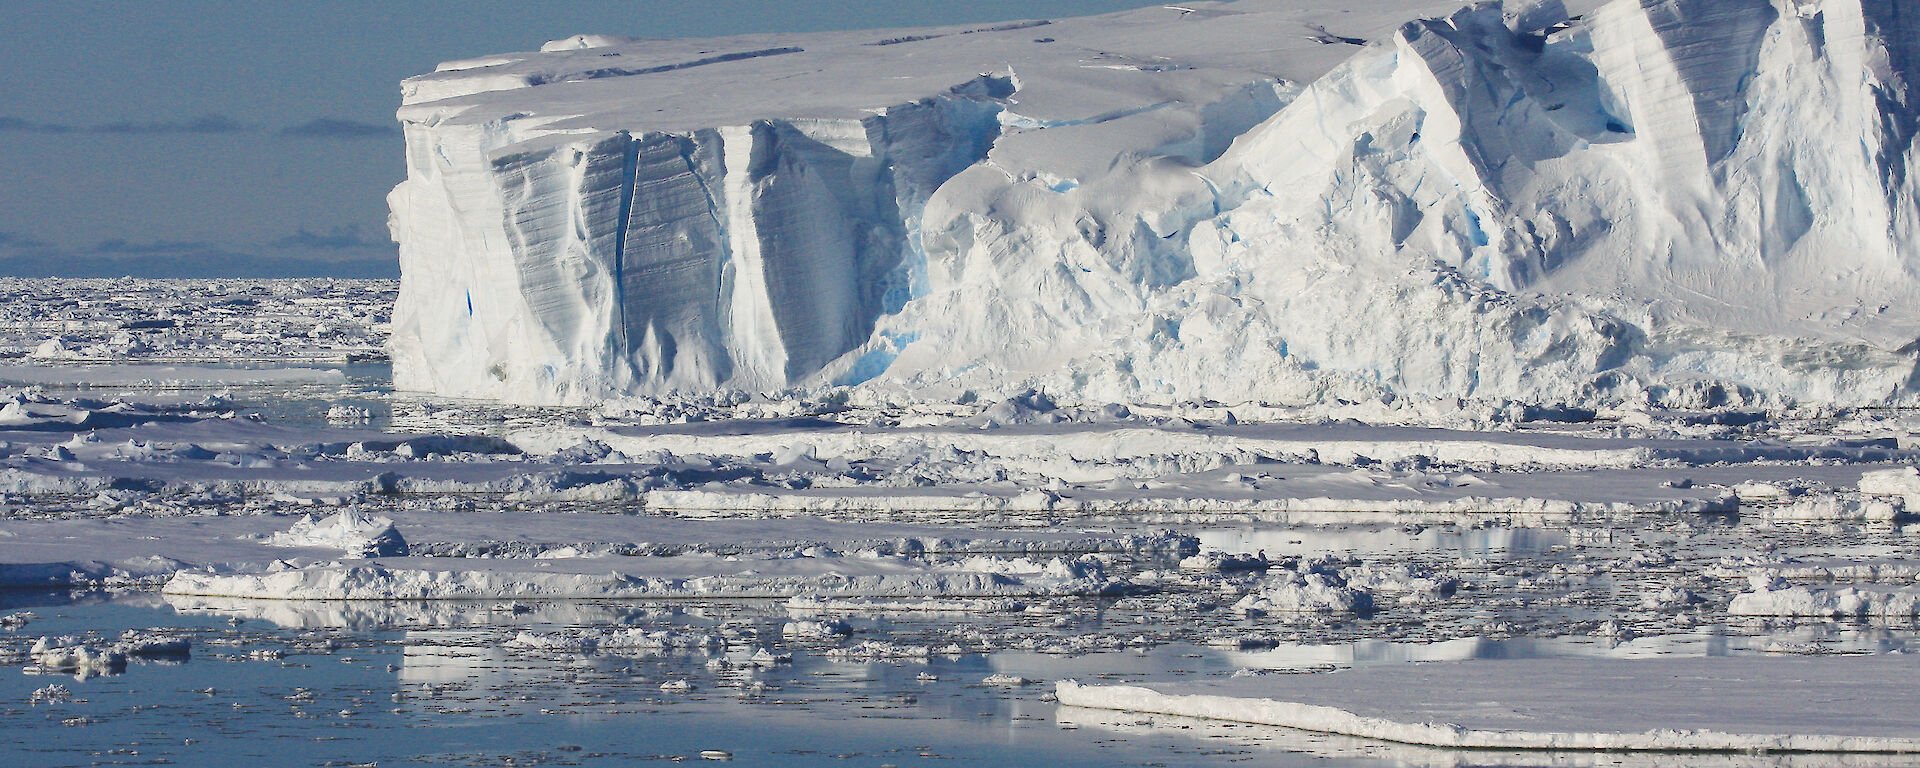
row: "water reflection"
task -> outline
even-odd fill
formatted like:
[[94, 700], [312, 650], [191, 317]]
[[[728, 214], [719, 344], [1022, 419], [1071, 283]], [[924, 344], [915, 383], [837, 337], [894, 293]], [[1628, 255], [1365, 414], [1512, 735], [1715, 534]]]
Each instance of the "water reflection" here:
[[[20, 743], [57, 744], [28, 762], [86, 762], [85, 756], [138, 743], [143, 755], [197, 765], [253, 765], [276, 758], [275, 743], [317, 744], [314, 760], [407, 764], [561, 762], [614, 765], [650, 757], [692, 759], [703, 749], [726, 749], [742, 764], [787, 765], [911, 764], [1214, 765], [1237, 756], [1280, 765], [1659, 765], [1630, 755], [1456, 753], [1254, 727], [1057, 708], [1043, 699], [1052, 680], [1163, 681], [1225, 676], [1243, 668], [1298, 670], [1453, 659], [1741, 654], [1783, 649], [1907, 651], [1912, 631], [1829, 625], [1714, 629], [1616, 643], [1598, 638], [1465, 639], [1427, 643], [1374, 640], [1332, 644], [1290, 643], [1257, 650], [1177, 644], [1072, 656], [1017, 650], [879, 658], [837, 653], [864, 640], [928, 644], [954, 617], [854, 617], [855, 635], [787, 637], [782, 630], [792, 613], [781, 601], [678, 603], [505, 602], [313, 603], [136, 596], [40, 609], [29, 626], [0, 635], [0, 644], [19, 645], [42, 633], [114, 637], [127, 628], [169, 627], [195, 637], [194, 657], [182, 666], [135, 662], [122, 677], [60, 681], [75, 693], [72, 701], [27, 703], [50, 678], [0, 677], [0, 729]], [[1875, 766], [1897, 764], [1852, 758], [1700, 762], [1689, 756], [1688, 765]], [[228, 739], [227, 745], [157, 745], [146, 734], [185, 730]], [[1029, 678], [1036, 685], [986, 684], [989, 676]], [[423, 726], [435, 729], [431, 740], [414, 737]], [[61, 724], [76, 717], [89, 722], [85, 729]], [[1012, 621], [979, 615], [970, 621]]]

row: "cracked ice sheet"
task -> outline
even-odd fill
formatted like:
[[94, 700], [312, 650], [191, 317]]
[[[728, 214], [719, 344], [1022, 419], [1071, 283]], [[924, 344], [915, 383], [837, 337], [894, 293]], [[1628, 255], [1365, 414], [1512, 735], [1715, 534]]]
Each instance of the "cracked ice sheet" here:
[[1255, 675], [1207, 682], [1134, 686], [1084, 686], [1067, 680], [1059, 685], [1060, 702], [1073, 706], [1175, 715], [1273, 725], [1416, 744], [1517, 749], [1546, 748], [1664, 750], [1875, 751], [1920, 752], [1920, 726], [1910, 714], [1920, 705], [1920, 690], [1910, 684], [1920, 672], [1920, 660], [1902, 654], [1822, 659], [1727, 657], [1638, 660], [1584, 659], [1483, 660], [1358, 668], [1318, 674]]

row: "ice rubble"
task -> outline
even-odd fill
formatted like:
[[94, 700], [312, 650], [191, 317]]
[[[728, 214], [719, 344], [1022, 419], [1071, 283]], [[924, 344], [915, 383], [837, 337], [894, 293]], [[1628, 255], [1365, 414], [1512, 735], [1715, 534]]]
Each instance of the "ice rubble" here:
[[1826, 588], [1784, 585], [1771, 589], [1764, 588], [1734, 596], [1727, 611], [1734, 616], [1752, 616], [1858, 618], [1870, 617], [1904, 619], [1920, 618], [1920, 593], [1911, 588], [1887, 587], [1846, 587]]
[[43, 669], [57, 671], [81, 671], [97, 673], [104, 673], [122, 669], [126, 666], [128, 654], [117, 648], [103, 648], [83, 643], [80, 638], [67, 636], [53, 637], [42, 636], [35, 641], [29, 652], [34, 664]]
[[[390, 196], [404, 269], [391, 349], [401, 387], [535, 403], [710, 390], [776, 391], [841, 383], [910, 398], [1037, 387], [1068, 401], [1195, 400], [1294, 402], [1407, 395], [1582, 404], [1865, 403], [1912, 399], [1918, 313], [1914, 139], [1920, 116], [1907, 91], [1920, 66], [1920, 36], [1904, 3], [1854, 0], [1617, 0], [1575, 18], [1561, 2], [1470, 6], [1406, 0], [1339, 14], [1338, 3], [1244, 0], [996, 28], [639, 42], [585, 35], [528, 52], [446, 64], [403, 85], [409, 176]], [[1342, 35], [1374, 40], [1349, 59]]]
[[[351, 506], [325, 519], [226, 509], [151, 514], [133, 513], [46, 520], [0, 519], [0, 587], [162, 585], [182, 571], [222, 577], [307, 570], [310, 576], [275, 576], [274, 584], [325, 582], [347, 565], [380, 564], [399, 573], [353, 572], [356, 585], [426, 579], [460, 583], [464, 576], [420, 576], [415, 572], [498, 571], [499, 576], [433, 588], [481, 598], [489, 588], [513, 596], [514, 574], [531, 573], [547, 580], [526, 594], [592, 596], [598, 584], [632, 595], [688, 592], [706, 586], [743, 593], [757, 589], [768, 595], [934, 595], [947, 588], [966, 594], [1092, 593], [1113, 587], [1084, 556], [1106, 553], [1181, 556], [1197, 550], [1197, 539], [1188, 535], [1042, 529], [982, 531], [975, 528], [787, 518], [774, 525], [755, 519], [698, 520], [560, 509], [464, 510], [448, 499], [430, 499], [412, 509], [387, 508], [379, 516]], [[343, 593], [296, 585], [281, 598]], [[237, 586], [213, 594], [255, 595]], [[406, 542], [393, 529], [412, 531], [415, 541]], [[378, 585], [353, 590], [368, 595]]]
[[[0, 360], [20, 360], [28, 365], [0, 365], [0, 382], [11, 384], [118, 384], [139, 382], [190, 387], [265, 380], [289, 383], [340, 379], [339, 371], [287, 366], [292, 361], [317, 364], [381, 360], [396, 282], [380, 280], [215, 280], [199, 279], [129, 280], [0, 278]], [[211, 367], [216, 363], [247, 363], [249, 368]], [[42, 348], [63, 350], [52, 357], [38, 353]], [[273, 369], [257, 367], [271, 361]]]
[[[1749, 575], [1751, 590], [1734, 596], [1728, 607], [1728, 613], [1735, 616], [1778, 617], [1882, 618], [1909, 619], [1920, 617], [1920, 591], [1912, 586], [1912, 575], [1904, 573], [1870, 574], [1870, 576], [1905, 577], [1894, 584], [1863, 584], [1851, 586], [1809, 586], [1792, 584], [1777, 573], [1794, 569], [1759, 569]], [[1830, 573], [1826, 577], [1862, 575], [1855, 573]]]
[[1103, 577], [1097, 563], [1078, 558], [1025, 569], [1026, 561], [977, 558], [951, 565], [913, 563], [901, 558], [756, 558], [685, 555], [671, 558], [619, 558], [543, 561], [528, 565], [521, 561], [468, 563], [449, 558], [406, 559], [271, 569], [265, 572], [219, 573], [185, 570], [174, 573], [161, 590], [168, 595], [231, 597], [236, 596], [307, 600], [620, 599], [655, 598], [784, 598], [798, 595], [923, 597], [1017, 595], [1098, 595], [1119, 592], [1126, 583]]
[[1302, 613], [1363, 611], [1372, 607], [1372, 597], [1370, 593], [1348, 587], [1337, 575], [1310, 571], [1303, 573], [1289, 573], [1277, 578], [1271, 576], [1255, 591], [1248, 594], [1235, 603], [1234, 608], [1250, 617], [1260, 617], [1272, 613]]
[[26, 654], [33, 667], [42, 672], [72, 672], [83, 676], [118, 673], [126, 667], [130, 658], [155, 659], [182, 659], [190, 655], [191, 640], [184, 637], [128, 629], [117, 641], [101, 642], [74, 636], [41, 636], [31, 645]]
[[270, 536], [268, 543], [275, 546], [337, 549], [350, 558], [392, 557], [408, 555], [407, 543], [388, 518], [347, 510], [322, 519], [309, 515], [304, 517], [287, 530]]
[[[1268, 568], [1263, 558], [1258, 567], [1266, 573], [1248, 592], [1231, 606], [1234, 610], [1250, 618], [1268, 617], [1282, 619], [1312, 614], [1366, 612], [1390, 602], [1413, 605], [1436, 602], [1450, 597], [1458, 586], [1458, 580], [1450, 575], [1432, 573], [1405, 563], [1345, 562], [1324, 557], [1299, 559], [1282, 568]], [[1189, 567], [1183, 560], [1182, 569]]]

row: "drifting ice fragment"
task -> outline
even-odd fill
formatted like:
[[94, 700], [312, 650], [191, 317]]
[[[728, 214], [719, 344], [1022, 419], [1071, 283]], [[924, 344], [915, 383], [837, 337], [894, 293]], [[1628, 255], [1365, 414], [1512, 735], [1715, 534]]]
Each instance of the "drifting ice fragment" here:
[[267, 542], [276, 546], [332, 548], [340, 549], [349, 557], [363, 558], [407, 556], [408, 550], [405, 540], [393, 526], [392, 520], [360, 512], [343, 511], [323, 519], [305, 516], [288, 530], [272, 536]]

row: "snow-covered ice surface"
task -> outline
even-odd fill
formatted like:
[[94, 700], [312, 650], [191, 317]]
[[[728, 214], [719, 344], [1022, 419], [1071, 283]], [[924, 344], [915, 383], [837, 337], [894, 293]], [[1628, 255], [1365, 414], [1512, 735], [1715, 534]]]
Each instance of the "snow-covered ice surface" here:
[[944, 401], [969, 391], [996, 399], [1035, 387], [1067, 403], [1202, 401], [1305, 404], [1381, 397], [1598, 406], [1911, 404], [1919, 305], [1913, 83], [1920, 73], [1913, 12], [1902, 0], [1639, 0], [1497, 3], [1247, 0], [1147, 8], [1100, 17], [978, 27], [660, 41], [581, 37], [529, 51], [451, 62], [402, 84], [409, 177], [390, 195], [403, 269], [392, 344], [397, 384], [406, 389], [542, 404], [665, 393], [818, 391], [839, 383], [876, 402]]
[[[405, 85], [409, 177], [393, 195], [403, 281], [0, 281], [0, 666], [0, 735], [9, 765], [134, 760], [255, 766], [299, 742], [319, 764], [595, 764], [721, 756], [756, 764], [1217, 765], [1223, 757], [1302, 765], [1662, 765], [1667, 755], [1617, 750], [1721, 748], [1696, 765], [1901, 766], [1912, 756], [1832, 752], [1913, 744], [1912, 654], [1920, 651], [1920, 418], [1913, 410], [1913, 40], [1905, 0], [1454, 4], [1252, 0], [983, 27], [663, 42], [580, 35], [533, 52], [451, 63]], [[1295, 728], [1191, 720], [1330, 707], [1377, 730], [1271, 717]]]
[[[1920, 566], [1915, 565], [1920, 420], [1901, 409], [1582, 409], [1363, 403], [1294, 407], [1205, 403], [1069, 405], [1035, 393], [963, 403], [873, 405], [838, 398], [676, 397], [579, 407], [516, 406], [393, 393], [378, 362], [315, 353], [275, 367], [248, 360], [250, 347], [188, 321], [145, 331], [167, 359], [26, 360], [0, 398], [0, 660], [24, 673], [0, 678], [0, 730], [23, 757], [129, 749], [193, 764], [247, 764], [249, 738], [155, 747], [154, 703], [203, 724], [327, 738], [341, 760], [421, 765], [530, 755], [593, 764], [723, 749], [740, 762], [841, 764], [840, 753], [911, 763], [922, 752], [971, 764], [1212, 764], [1222, 753], [1319, 765], [1459, 765], [1461, 753], [1363, 737], [1059, 705], [1055, 681], [1235, 696], [1222, 711], [1141, 704], [1156, 694], [1108, 695], [1108, 705], [1231, 717], [1257, 698], [1334, 707], [1394, 725], [1368, 736], [1405, 739], [1400, 726], [1435, 721], [1508, 729], [1437, 708], [1466, 701], [1572, 733], [1690, 732], [1609, 745], [1678, 748], [1727, 732], [1726, 749], [1884, 746], [1920, 733], [1875, 685], [1910, 682], [1905, 657], [1920, 650]], [[377, 317], [381, 287], [314, 283], [340, 304], [274, 303], [275, 323], [210, 314], [208, 324], [260, 323], [293, 347], [311, 342], [303, 317]], [[1594, 681], [1605, 675], [1608, 709], [1640, 713], [1632, 727], [1588, 728], [1540, 680]], [[1472, 674], [1476, 696], [1386, 700], [1412, 680]], [[1679, 714], [1670, 669], [1684, 669], [1727, 704]], [[439, 752], [384, 737], [429, 723], [470, 734]], [[36, 283], [49, 313], [75, 312], [94, 285]], [[1548, 752], [1556, 765], [1662, 764], [1618, 752]], [[1785, 765], [1901, 765], [1899, 756], [1804, 754]], [[687, 725], [635, 752], [631, 724], [659, 716]], [[826, 736], [823, 724], [866, 720], [876, 706], [918, 728], [909, 740], [885, 721]], [[570, 713], [599, 723], [557, 744], [540, 723]], [[1489, 765], [1537, 765], [1507, 736], [1502, 749], [1471, 753]], [[85, 320], [109, 328], [153, 312], [136, 303]], [[1781, 764], [1739, 751], [1700, 758], [1702, 766]], [[1751, 692], [1797, 685], [1818, 707]], [[298, 296], [303, 283], [251, 285], [263, 296]], [[769, 718], [766, 739], [741, 735], [741, 718]], [[178, 286], [133, 284], [125, 295], [164, 296]], [[365, 346], [378, 349], [382, 325], [365, 324]]]
[[1058, 683], [1059, 700], [1066, 705], [1248, 722], [1430, 746], [1488, 749], [1920, 753], [1920, 738], [1915, 738], [1916, 679], [1920, 662], [1904, 654], [1830, 659], [1712, 658], [1637, 660], [1515, 660], [1430, 663], [1409, 668], [1377, 668], [1316, 675], [1252, 675], [1200, 684], [1147, 687]]
[[[233, 371], [219, 376], [203, 368], [174, 372], [168, 365], [271, 364], [259, 374], [285, 382], [314, 378], [302, 363], [338, 363], [385, 359], [384, 345], [396, 284], [387, 280], [79, 280], [0, 278], [0, 382], [84, 387], [96, 383], [141, 383], [177, 386], [210, 386], [248, 380]], [[112, 370], [88, 370], [111, 378], [74, 374], [72, 366], [90, 363], [114, 363]], [[60, 365], [60, 376], [43, 369], [45, 365]]]

